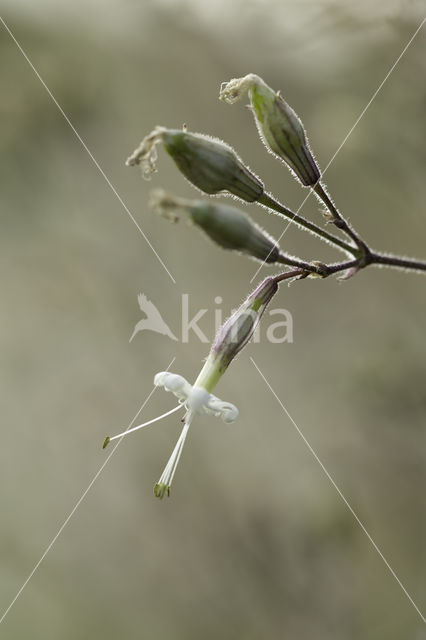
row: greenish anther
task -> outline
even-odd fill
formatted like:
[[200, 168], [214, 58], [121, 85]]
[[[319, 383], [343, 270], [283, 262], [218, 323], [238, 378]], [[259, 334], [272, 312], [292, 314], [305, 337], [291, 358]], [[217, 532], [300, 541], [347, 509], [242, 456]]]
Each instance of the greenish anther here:
[[165, 495], [170, 496], [170, 486], [166, 485], [167, 484], [160, 482], [162, 483], [157, 483], [155, 484], [153, 492], [155, 497], [162, 499]]

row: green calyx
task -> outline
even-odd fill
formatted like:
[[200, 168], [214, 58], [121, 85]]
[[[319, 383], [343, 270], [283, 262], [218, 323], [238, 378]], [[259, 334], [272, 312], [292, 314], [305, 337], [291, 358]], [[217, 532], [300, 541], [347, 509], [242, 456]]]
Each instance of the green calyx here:
[[213, 343], [209, 357], [216, 365], [222, 375], [232, 361], [251, 339], [267, 306], [277, 291], [279, 287], [272, 277], [268, 277], [252, 292], [242, 304], [224, 324], [220, 329]]
[[306, 138], [306, 134], [302, 123], [298, 116], [282, 97], [280, 93], [276, 93], [265, 84], [253, 84], [249, 91], [249, 95], [260, 133], [269, 149], [285, 162], [304, 186], [313, 186], [320, 177], [320, 172], [311, 152]]
[[320, 172], [309, 147], [304, 128], [302, 122], [292, 108], [288, 105], [279, 92], [275, 92], [258, 76], [253, 73], [241, 78], [234, 79], [222, 85], [220, 93], [220, 99], [231, 104], [237, 101], [247, 92], [249, 96], [252, 109], [260, 135], [268, 149], [285, 162], [304, 186], [312, 186], [320, 179]]
[[214, 353], [210, 352], [210, 353], [194, 384], [195, 387], [201, 387], [210, 393], [211, 393], [223, 375], [226, 369], [222, 367], [220, 361], [217, 360]]
[[191, 219], [198, 226], [216, 243], [225, 249], [237, 251], [247, 254], [263, 262], [272, 263], [276, 262], [280, 252], [276, 242], [244, 213], [236, 208], [223, 205], [219, 205], [202, 202], [194, 202], [189, 209]]
[[164, 129], [161, 134], [165, 149], [171, 156], [179, 169], [192, 184], [203, 192], [210, 195], [227, 192], [247, 202], [253, 202], [259, 199], [263, 192], [263, 183], [244, 164], [233, 149], [219, 139], [184, 131]]

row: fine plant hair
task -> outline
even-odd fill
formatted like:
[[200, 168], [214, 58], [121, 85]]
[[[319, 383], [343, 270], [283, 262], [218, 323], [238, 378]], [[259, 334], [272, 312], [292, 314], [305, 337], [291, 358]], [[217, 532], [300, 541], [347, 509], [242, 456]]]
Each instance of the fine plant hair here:
[[[218, 331], [205, 363], [193, 386], [178, 374], [159, 372], [153, 382], [178, 397], [179, 405], [158, 420], [181, 408], [185, 409], [183, 431], [160, 479], [154, 487], [154, 495], [160, 498], [170, 494], [170, 488], [191, 422], [196, 415], [207, 414], [222, 418], [226, 422], [233, 422], [238, 416], [238, 409], [230, 403], [222, 401], [211, 393], [234, 358], [251, 340], [266, 308], [284, 281], [302, 281], [308, 278], [322, 279], [337, 276], [341, 280], [347, 280], [368, 267], [386, 267], [426, 275], [426, 261], [375, 250], [342, 213], [325, 187], [321, 171], [312, 151], [302, 121], [279, 92], [272, 89], [257, 75], [249, 74], [221, 85], [219, 99], [231, 105], [247, 93], [259, 136], [268, 151], [286, 167], [303, 188], [314, 194], [321, 206], [322, 219], [315, 222], [293, 211], [267, 190], [264, 183], [244, 162], [232, 147], [221, 140], [205, 134], [189, 132], [185, 126], [180, 130], [157, 126], [145, 137], [125, 163], [129, 166], [140, 165], [143, 177], [148, 180], [156, 170], [158, 144], [162, 145], [184, 177], [199, 191], [211, 199], [190, 200], [170, 195], [158, 189], [151, 194], [150, 207], [175, 223], [181, 215], [186, 217], [215, 243], [224, 249], [248, 256], [261, 263], [257, 273], [264, 264], [280, 265], [284, 270], [263, 280]], [[341, 253], [340, 260], [327, 263], [289, 254], [280, 250], [279, 241], [291, 223]], [[240, 202], [257, 203], [265, 210], [288, 220], [278, 242], [241, 210], [221, 203], [212, 196], [227, 195]], [[105, 439], [104, 447], [111, 441], [139, 428], [135, 427], [125, 432]]]

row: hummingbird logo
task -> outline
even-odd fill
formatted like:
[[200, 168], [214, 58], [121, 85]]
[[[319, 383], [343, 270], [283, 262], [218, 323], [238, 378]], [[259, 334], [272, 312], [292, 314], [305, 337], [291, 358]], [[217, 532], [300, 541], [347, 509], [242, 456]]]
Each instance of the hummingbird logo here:
[[141, 319], [136, 325], [129, 341], [130, 343], [138, 332], [147, 330], [162, 334], [167, 336], [176, 342], [178, 339], [173, 333], [163, 319], [160, 313], [154, 304], [141, 292], [138, 296], [139, 307], [146, 317]]

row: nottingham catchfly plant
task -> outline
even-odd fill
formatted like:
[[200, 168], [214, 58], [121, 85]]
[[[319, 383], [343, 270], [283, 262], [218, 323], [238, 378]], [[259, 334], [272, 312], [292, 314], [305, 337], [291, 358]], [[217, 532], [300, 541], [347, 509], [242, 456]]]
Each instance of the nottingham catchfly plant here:
[[321, 203], [325, 223], [334, 225], [336, 234], [293, 211], [265, 189], [264, 183], [243, 161], [232, 147], [218, 138], [182, 129], [157, 126], [146, 136], [126, 161], [127, 166], [140, 165], [143, 177], [149, 180], [156, 171], [157, 147], [162, 145], [184, 177], [202, 194], [210, 196], [231, 196], [241, 202], [258, 204], [269, 212], [282, 216], [302, 230], [310, 233], [345, 255], [343, 260], [326, 264], [316, 259], [306, 260], [282, 251], [278, 243], [243, 211], [212, 200], [187, 200], [156, 191], [151, 198], [152, 208], [175, 222], [183, 214], [217, 245], [234, 253], [248, 255], [266, 265], [284, 265], [286, 271], [267, 278], [252, 292], [220, 329], [212, 345], [206, 361], [194, 383], [190, 384], [181, 375], [162, 371], [154, 377], [154, 384], [175, 395], [179, 402], [177, 406], [158, 417], [105, 440], [104, 447], [112, 440], [119, 438], [184, 409], [183, 428], [163, 473], [154, 488], [154, 495], [160, 498], [170, 494], [170, 489], [190, 426], [196, 416], [205, 414], [220, 417], [229, 424], [238, 417], [238, 409], [232, 404], [221, 400], [211, 393], [232, 361], [249, 342], [267, 306], [284, 280], [324, 279], [337, 274], [346, 280], [368, 266], [384, 266], [407, 271], [426, 272], [426, 261], [392, 255], [373, 250], [337, 208], [322, 181], [322, 174], [310, 146], [305, 128], [300, 118], [279, 91], [273, 89], [257, 75], [250, 73], [222, 84], [219, 98], [231, 105], [247, 94], [259, 134], [268, 151], [285, 164], [300, 184], [311, 191]]
[[225, 423], [233, 423], [237, 418], [239, 413], [236, 406], [217, 397], [211, 393], [232, 361], [251, 339], [269, 302], [278, 290], [278, 284], [275, 277], [269, 277], [263, 281], [221, 327], [212, 345], [206, 361], [192, 386], [183, 376], [165, 371], [155, 374], [154, 385], [163, 388], [177, 397], [180, 403], [169, 411], [147, 422], [105, 439], [103, 446], [104, 448], [113, 440], [122, 438], [128, 434], [158, 421], [184, 408], [183, 428], [170, 457], [159, 480], [154, 487], [154, 495], [160, 499], [169, 494], [171, 486], [190, 426], [197, 415], [209, 415], [222, 418]]

